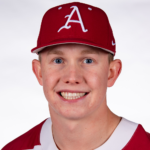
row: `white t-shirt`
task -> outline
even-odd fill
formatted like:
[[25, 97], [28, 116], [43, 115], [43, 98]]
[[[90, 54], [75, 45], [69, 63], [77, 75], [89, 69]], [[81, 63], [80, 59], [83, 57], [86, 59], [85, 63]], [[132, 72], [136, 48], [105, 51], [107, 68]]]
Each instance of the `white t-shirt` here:
[[[150, 150], [150, 134], [146, 132], [143, 128], [141, 124], [138, 124], [128, 120], [122, 117], [121, 121], [120, 122], [112, 134], [109, 138], [104, 144], [94, 150]], [[2, 150], [50, 150], [58, 150], [58, 149], [55, 144], [52, 133], [52, 123], [51, 118], [48, 118], [24, 134], [14, 140], [6, 145]]]

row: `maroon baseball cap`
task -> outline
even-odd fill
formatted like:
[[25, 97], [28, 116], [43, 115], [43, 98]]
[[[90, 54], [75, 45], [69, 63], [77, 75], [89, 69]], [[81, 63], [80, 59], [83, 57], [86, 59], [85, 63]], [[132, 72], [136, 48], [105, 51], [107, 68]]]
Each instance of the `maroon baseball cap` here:
[[30, 51], [33, 53], [37, 53], [41, 51], [45, 48], [50, 46], [64, 44], [73, 43], [78, 44], [82, 44], [102, 49], [115, 55], [116, 50], [115, 52], [116, 46], [115, 41], [111, 27], [107, 16], [105, 12], [99, 8], [86, 4], [78, 2], [73, 2], [71, 3], [63, 4], [52, 8], [47, 11], [44, 16], [42, 20], [39, 36], [37, 42], [37, 47], [34, 48]]

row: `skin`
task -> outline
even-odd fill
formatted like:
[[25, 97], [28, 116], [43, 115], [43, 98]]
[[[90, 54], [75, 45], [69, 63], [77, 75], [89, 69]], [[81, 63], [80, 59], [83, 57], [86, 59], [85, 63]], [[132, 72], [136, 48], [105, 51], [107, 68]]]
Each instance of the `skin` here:
[[[52, 127], [53, 137], [58, 149], [65, 150], [78, 150], [76, 149], [85, 150], [92, 150], [97, 148], [106, 142], [113, 132], [119, 123], [121, 118], [113, 113], [108, 107], [106, 101], [106, 97], [107, 87], [113, 86], [120, 73], [122, 68], [122, 62], [118, 59], [114, 60], [109, 65], [108, 58], [108, 53], [99, 49], [84, 45], [74, 44], [65, 44], [46, 48], [46, 49], [41, 52], [41, 63], [37, 60], [32, 60], [32, 68], [35, 75], [39, 83], [43, 88], [44, 93], [49, 105], [49, 109], [52, 121]], [[62, 101], [59, 97], [56, 92], [63, 89], [77, 90], [89, 92], [85, 99], [74, 103], [69, 103]], [[85, 50], [100, 52], [99, 53], [89, 54], [79, 54]], [[58, 50], [64, 53], [64, 55], [53, 54], [49, 54], [49, 52], [55, 51]], [[57, 62], [56, 58], [61, 60]], [[92, 61], [87, 61], [90, 59]]]

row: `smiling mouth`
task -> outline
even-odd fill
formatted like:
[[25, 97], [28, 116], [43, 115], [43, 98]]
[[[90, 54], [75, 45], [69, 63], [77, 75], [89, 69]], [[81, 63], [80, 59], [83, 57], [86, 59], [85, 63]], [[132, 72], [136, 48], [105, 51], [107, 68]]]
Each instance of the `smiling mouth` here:
[[85, 93], [72, 95], [65, 95], [63, 92], [63, 94], [60, 92], [57, 93], [62, 97], [67, 100], [75, 100], [83, 97], [87, 95], [88, 93], [87, 92]]

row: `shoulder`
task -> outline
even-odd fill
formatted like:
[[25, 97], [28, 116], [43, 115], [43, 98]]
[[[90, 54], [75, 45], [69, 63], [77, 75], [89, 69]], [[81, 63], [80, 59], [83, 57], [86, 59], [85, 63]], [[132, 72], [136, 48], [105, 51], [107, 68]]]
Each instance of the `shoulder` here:
[[137, 128], [134, 133], [132, 137], [128, 143], [127, 144], [122, 150], [132, 150], [134, 149], [139, 150], [143, 149], [144, 150], [149, 150], [150, 148], [150, 133], [146, 132], [141, 124], [138, 124]]
[[12, 141], [3, 147], [2, 150], [15, 150], [30, 149], [34, 149], [32, 148], [36, 145], [40, 145], [40, 135], [41, 129], [43, 125], [47, 119], [46, 119], [40, 123], [25, 133]]

